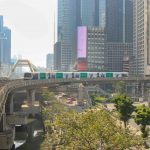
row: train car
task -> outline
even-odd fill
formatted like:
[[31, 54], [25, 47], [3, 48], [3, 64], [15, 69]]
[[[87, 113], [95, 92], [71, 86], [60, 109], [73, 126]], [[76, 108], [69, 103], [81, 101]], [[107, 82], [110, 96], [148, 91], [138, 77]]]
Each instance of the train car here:
[[33, 74], [32, 72], [32, 79], [30, 80], [38, 80], [39, 78], [39, 73], [38, 72], [34, 72]]
[[45, 80], [46, 78], [46, 73], [39, 73], [39, 79], [41, 80]]
[[24, 74], [24, 80], [32, 80], [32, 76], [33, 78], [32, 73], [27, 72], [25, 73]]
[[26, 72], [28, 73], [24, 73], [24, 80], [37, 80], [54, 79], [61, 79], [74, 78], [78, 79], [95, 78], [121, 78], [128, 77], [128, 72], [53, 72], [47, 73], [49, 72], [41, 72], [43, 73], [36, 72], [32, 73]]
[[86, 72], [80, 72], [80, 78], [82, 79], [86, 79], [88, 77], [88, 73]]
[[63, 72], [58, 72], [57, 71], [56, 76], [55, 78], [58, 79], [62, 79], [63, 77]]

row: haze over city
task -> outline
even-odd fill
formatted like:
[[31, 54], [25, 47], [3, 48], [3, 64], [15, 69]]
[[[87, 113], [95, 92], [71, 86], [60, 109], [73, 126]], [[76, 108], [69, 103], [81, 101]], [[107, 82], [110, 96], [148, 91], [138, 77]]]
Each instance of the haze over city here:
[[0, 150], [67, 150], [130, 150], [145, 150], [150, 149], [150, 62], [150, 0], [43, 0], [0, 0]]
[[49, 53], [53, 53], [54, 37], [54, 10], [56, 1], [54, 0], [43, 0], [45, 1], [39, 0], [0, 0], [0, 15], [3, 15], [4, 19], [4, 25], [9, 27], [11, 29], [12, 35], [11, 40], [12, 38], [12, 57], [15, 55], [22, 55], [22, 58], [32, 60], [32, 63], [37, 65], [38, 66], [45, 66], [46, 54]]

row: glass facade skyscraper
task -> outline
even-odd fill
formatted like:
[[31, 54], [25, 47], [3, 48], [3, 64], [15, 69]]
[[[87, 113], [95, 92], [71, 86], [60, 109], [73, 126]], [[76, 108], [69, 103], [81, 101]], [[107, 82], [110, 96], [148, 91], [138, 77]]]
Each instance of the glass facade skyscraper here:
[[3, 16], [0, 15], [0, 32], [2, 32], [3, 26]]
[[10, 64], [11, 62], [11, 30], [9, 28], [5, 27], [3, 29], [4, 36], [3, 45], [3, 63], [6, 64]]
[[81, 0], [81, 15], [82, 25], [85, 26], [97, 26], [102, 28], [105, 29], [106, 35], [107, 33], [107, 38], [108, 42], [120, 42], [129, 43], [133, 42], [133, 1], [131, 0]]
[[11, 30], [8, 28], [3, 26], [3, 16], [0, 16], [0, 65], [5, 64], [10, 64], [11, 62]]
[[[98, 0], [99, 2], [98, 7], [99, 5], [98, 15], [99, 13], [99, 27], [104, 28], [105, 28], [106, 24], [106, 0]], [[97, 19], [97, 18], [96, 17], [96, 19]]]
[[96, 13], [95, 8], [95, 0], [90, 1], [92, 0], [81, 0], [81, 15], [82, 25], [85, 26], [95, 26], [95, 11]]
[[122, 42], [127, 43], [125, 42], [131, 43], [133, 40], [133, 2], [130, 0], [106, 0], [106, 24], [107, 40], [110, 42]]
[[58, 39], [57, 41], [61, 43], [61, 70], [62, 70], [66, 71], [71, 69], [71, 66], [74, 62], [74, 54], [76, 42], [76, 35], [77, 25], [80, 25], [80, 17], [79, 19], [80, 13], [80, 4], [78, 0], [58, 0], [58, 24], [57, 35]]

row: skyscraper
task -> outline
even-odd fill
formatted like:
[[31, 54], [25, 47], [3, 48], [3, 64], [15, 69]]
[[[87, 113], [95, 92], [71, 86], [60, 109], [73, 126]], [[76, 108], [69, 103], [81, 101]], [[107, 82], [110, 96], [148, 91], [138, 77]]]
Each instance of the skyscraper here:
[[5, 39], [3, 41], [3, 63], [6, 64], [10, 64], [11, 62], [11, 30], [9, 28], [5, 27], [3, 29], [4, 37]]
[[54, 66], [54, 55], [52, 54], [47, 54], [46, 57], [46, 68], [51, 69], [49, 70], [53, 70]]
[[110, 42], [126, 42], [131, 43], [133, 40], [133, 6], [133, 2], [130, 0], [106, 0], [106, 24], [107, 40]]
[[134, 56], [131, 73], [132, 73], [139, 76], [139, 75], [143, 76], [148, 75], [150, 75], [150, 17], [149, 19], [150, 13], [150, 1], [148, 0], [134, 0], [133, 3], [134, 8], [133, 19], [133, 54]]
[[95, 16], [96, 12], [95, 7], [95, 0], [90, 1], [92, 0], [81, 0], [81, 15], [82, 25], [85, 26], [95, 26], [96, 22], [95, 24]]
[[96, 0], [96, 9], [97, 7], [96, 11], [96, 15], [99, 14], [97, 15], [99, 16], [95, 17], [96, 21], [98, 21], [98, 26], [105, 29], [106, 25], [106, 0]]
[[0, 65], [3, 64], [10, 64], [11, 60], [11, 30], [8, 28], [3, 26], [3, 16], [0, 16]]
[[56, 42], [54, 46], [54, 70], [61, 70], [61, 43], [60, 42]]
[[104, 71], [105, 69], [105, 51], [106, 53], [105, 47], [106, 37], [103, 29], [98, 27], [92, 27], [80, 26], [82, 27], [78, 27], [78, 39], [77, 46], [77, 70], [80, 71]]
[[3, 16], [0, 15], [0, 32], [2, 32], [3, 26]]
[[80, 25], [80, 18], [77, 17], [80, 16], [78, 9], [80, 10], [80, 3], [76, 0], [58, 0], [58, 25], [57, 34], [58, 40], [56, 41], [61, 43], [61, 70], [65, 70], [66, 71], [71, 69], [71, 65], [73, 65], [74, 57], [76, 56], [73, 56], [74, 54], [76, 42], [76, 32], [77, 28], [76, 28], [79, 23]]

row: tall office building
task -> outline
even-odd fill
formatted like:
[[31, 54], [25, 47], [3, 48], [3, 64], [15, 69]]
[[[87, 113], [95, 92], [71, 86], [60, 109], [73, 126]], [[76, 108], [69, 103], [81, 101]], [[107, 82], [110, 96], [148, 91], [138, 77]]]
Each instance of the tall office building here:
[[96, 5], [95, 0], [90, 1], [92, 0], [81, 0], [81, 17], [82, 25], [85, 26], [95, 26], [96, 25], [95, 20], [95, 16], [96, 12], [95, 5], [95, 3]]
[[117, 42], [132, 43], [133, 39], [133, 4], [132, 0], [106, 0], [106, 28], [107, 38], [108, 42]]
[[136, 75], [142, 75], [140, 76], [150, 75], [150, 17], [149, 19], [150, 13], [150, 1], [148, 0], [134, 0], [133, 3], [134, 8], [133, 19], [133, 52], [134, 56], [133, 61], [131, 73], [135, 74]]
[[0, 32], [2, 32], [3, 26], [3, 16], [0, 15]]
[[98, 26], [105, 29], [106, 25], [106, 0], [97, 0], [96, 5], [97, 8], [98, 6], [98, 13], [99, 15], [97, 20], [97, 16], [96, 19], [97, 21], [98, 19]]
[[66, 70], [70, 70], [74, 62], [75, 56], [74, 57], [76, 45], [76, 35], [77, 25], [81, 24], [80, 23], [80, 18], [78, 18], [80, 15], [80, 4], [78, 0], [58, 0], [58, 25], [57, 34], [58, 40], [56, 41], [61, 43], [61, 70], [68, 71]]
[[61, 42], [56, 42], [54, 46], [54, 70], [61, 70]]
[[3, 64], [10, 64], [11, 62], [11, 30], [8, 28], [3, 26], [3, 16], [0, 16], [0, 65]]
[[10, 64], [11, 62], [11, 30], [9, 28], [5, 27], [4, 26], [3, 31], [5, 39], [3, 41], [3, 63], [6, 64]]
[[82, 26], [95, 26], [104, 28], [106, 23], [105, 24], [106, 20], [106, 0], [81, 0], [81, 16]]
[[46, 68], [51, 69], [49, 70], [53, 70], [54, 66], [54, 54], [47, 54], [46, 57]]
[[105, 57], [106, 59], [105, 54], [106, 50], [105, 47], [106, 41], [106, 37], [103, 29], [102, 29], [98, 27], [92, 27], [80, 26], [82, 27], [78, 27], [78, 35], [77, 46], [78, 44], [77, 51], [77, 70], [80, 71], [104, 71], [105, 69]]
[[81, 15], [82, 25], [85, 26], [97, 26], [102, 28], [105, 29], [106, 35], [107, 33], [107, 38], [108, 42], [117, 42], [132, 43], [133, 39], [133, 1], [131, 0], [81, 0]]
[[133, 49], [132, 44], [133, 43], [124, 43], [120, 42], [122, 43], [116, 42], [107, 42], [106, 47], [106, 53], [107, 59], [106, 66], [106, 70], [109, 71], [119, 72], [126, 71], [128, 72], [129, 70], [129, 59], [128, 59], [131, 54]]

